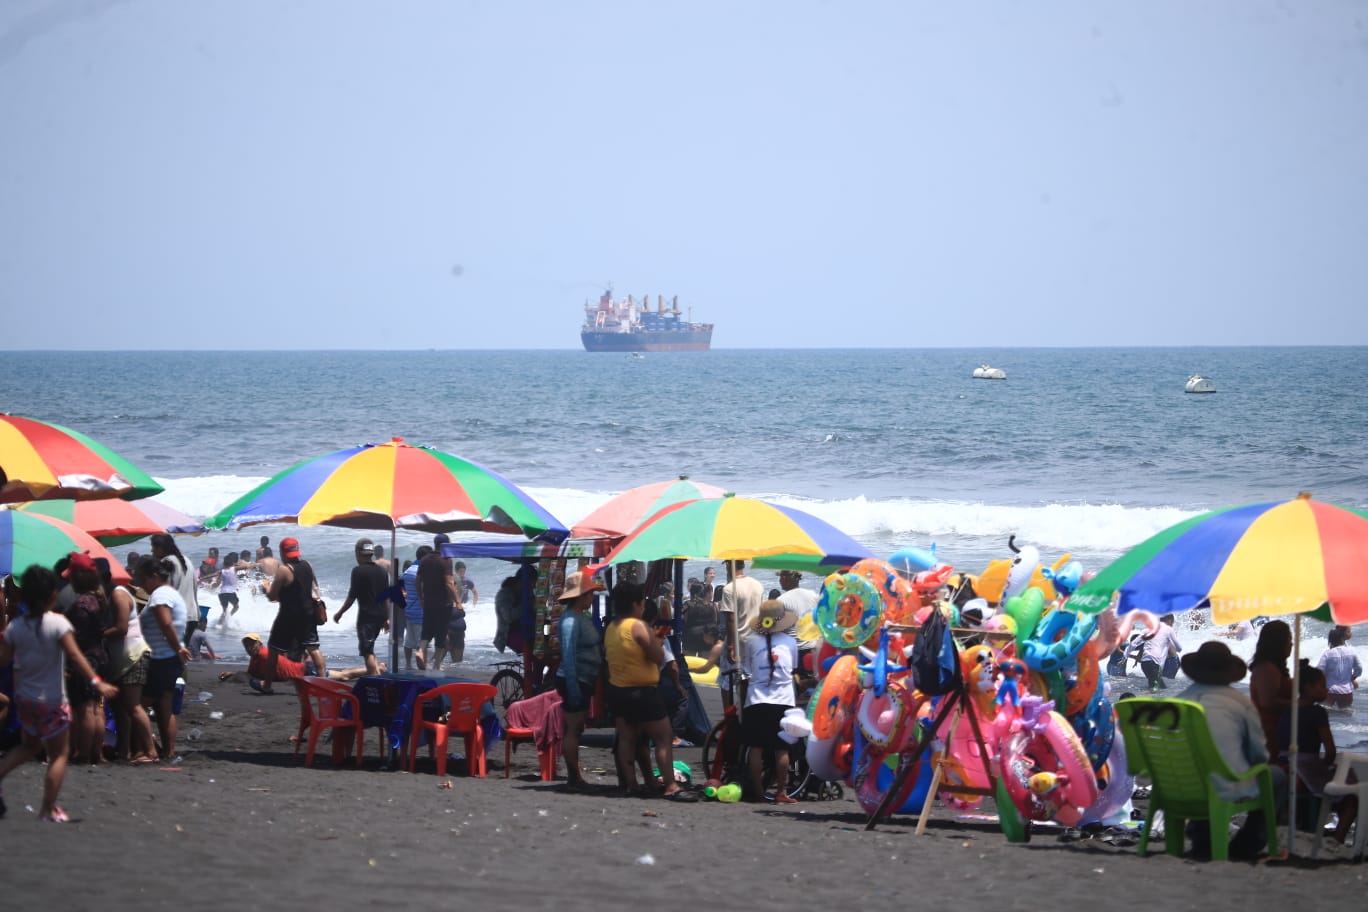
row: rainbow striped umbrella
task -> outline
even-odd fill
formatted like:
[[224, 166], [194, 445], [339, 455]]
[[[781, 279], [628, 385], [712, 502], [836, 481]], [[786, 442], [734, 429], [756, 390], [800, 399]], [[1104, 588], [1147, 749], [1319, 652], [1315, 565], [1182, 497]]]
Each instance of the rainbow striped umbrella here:
[[785, 558], [802, 564], [814, 560], [832, 564], [852, 564], [861, 559], [875, 556], [868, 548], [826, 522], [800, 510], [727, 494], [720, 498], [685, 501], [661, 509], [629, 535], [605, 559], [603, 563], [675, 559], [755, 560], [769, 557], [786, 567]]
[[83, 500], [119, 497], [130, 500], [151, 496], [162, 492], [164, 488], [130, 462], [96, 441], [74, 430], [29, 418], [0, 413], [0, 503], [53, 499]]
[[86, 501], [52, 500], [32, 502], [17, 507], [20, 511], [53, 517], [69, 523], [85, 531], [106, 546], [122, 545], [146, 536], [162, 533], [185, 534], [198, 534], [206, 531], [203, 523], [154, 499], [145, 499], [135, 502], [116, 499]]
[[102, 545], [87, 533], [71, 524], [46, 516], [8, 509], [0, 509], [0, 576], [11, 574], [18, 577], [32, 565], [51, 566], [74, 551], [87, 551], [94, 558], [104, 557], [109, 562], [113, 579], [116, 583], [127, 584], [130, 578], [121, 563]]
[[1101, 611], [1118, 595], [1118, 613], [1142, 608], [1159, 614], [1210, 606], [1215, 623], [1230, 623], [1263, 615], [1308, 613], [1327, 605], [1329, 615], [1336, 623], [1351, 624], [1368, 620], [1368, 512], [1316, 501], [1305, 493], [1292, 500], [1237, 506], [1196, 516], [1159, 533], [1127, 552], [1073, 594], [1069, 606], [1089, 612]]
[[474, 462], [424, 446], [411, 445], [397, 437], [385, 443], [368, 443], [301, 462], [261, 484], [204, 522], [211, 529], [235, 529], [257, 524], [279, 522], [375, 530], [404, 528], [431, 531], [472, 530], [523, 535], [553, 542], [565, 538], [569, 531], [545, 509], [505, 477]]
[[726, 494], [725, 490], [716, 486], [690, 480], [687, 476], [681, 475], [676, 479], [635, 487], [612, 498], [572, 527], [571, 534], [577, 538], [601, 537], [606, 538], [623, 538], [663, 508], [687, 500], [720, 498]]

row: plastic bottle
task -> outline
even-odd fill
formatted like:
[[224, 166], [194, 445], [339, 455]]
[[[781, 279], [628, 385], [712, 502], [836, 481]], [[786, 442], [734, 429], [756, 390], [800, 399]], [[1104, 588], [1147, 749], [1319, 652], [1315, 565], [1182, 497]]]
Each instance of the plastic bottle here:
[[172, 711], [174, 715], [181, 715], [183, 708], [184, 694], [186, 683], [183, 678], [178, 677], [175, 683]]
[[740, 785], [735, 783], [728, 783], [716, 789], [716, 795], [718, 800], [725, 803], [734, 803], [740, 801], [742, 794]]

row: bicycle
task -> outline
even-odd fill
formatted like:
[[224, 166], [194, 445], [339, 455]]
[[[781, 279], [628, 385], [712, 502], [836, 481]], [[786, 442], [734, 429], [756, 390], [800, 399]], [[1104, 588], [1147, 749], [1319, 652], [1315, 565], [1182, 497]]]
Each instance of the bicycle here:
[[[749, 771], [749, 750], [741, 742], [740, 720], [735, 705], [725, 708], [723, 719], [713, 726], [703, 743], [702, 760], [706, 778], [724, 784], [735, 782], [741, 785], [744, 792], [749, 793], [752, 788]], [[812, 777], [806, 758], [806, 740], [801, 740], [791, 746], [788, 752], [789, 762], [785, 794], [793, 798], [799, 797], [820, 781]], [[776, 791], [777, 780], [774, 752], [766, 749], [762, 767], [762, 799], [773, 802]], [[820, 782], [817, 798], [840, 797], [840, 784]], [[835, 794], [827, 794], [834, 786]]]
[[523, 662], [519, 660], [507, 660], [490, 663], [500, 669], [492, 677], [489, 682], [496, 690], [494, 705], [501, 724], [505, 724], [508, 707], [524, 698], [524, 679], [522, 674]]

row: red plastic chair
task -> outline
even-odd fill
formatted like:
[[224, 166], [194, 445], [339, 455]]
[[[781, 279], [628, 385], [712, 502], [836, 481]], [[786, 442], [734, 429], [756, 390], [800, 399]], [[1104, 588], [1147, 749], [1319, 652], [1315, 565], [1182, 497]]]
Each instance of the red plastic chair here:
[[[294, 757], [296, 765], [307, 729], [308, 745], [305, 761], [307, 767], [312, 765], [319, 736], [327, 729], [355, 729], [356, 764], [359, 768], [362, 763], [364, 733], [359, 702], [347, 685], [320, 677], [295, 678], [295, 686], [301, 709], [301, 716]], [[343, 758], [347, 745], [347, 739], [338, 737], [334, 731], [333, 744], [333, 761], [335, 765]], [[342, 714], [343, 707], [350, 707], [350, 718], [344, 718]]]
[[[453, 733], [463, 735], [470, 773], [483, 778], [486, 774], [485, 742], [480, 720], [482, 706], [493, 699], [498, 690], [489, 684], [455, 683], [434, 688], [418, 696], [413, 709], [412, 726], [409, 742], [409, 771], [413, 772], [423, 731], [428, 729], [432, 734], [431, 751], [438, 777], [446, 774], [448, 736]], [[445, 720], [430, 721], [424, 718], [424, 705], [446, 697], [450, 702], [450, 711]]]
[[[505, 778], [511, 778], [511, 755], [517, 743], [531, 743], [535, 746], [536, 737], [533, 729], [525, 728], [505, 727], [504, 735], [505, 745]], [[559, 742], [550, 749], [537, 749], [541, 781], [553, 781], [558, 770]]]
[[[504, 733], [505, 741], [505, 778], [511, 777], [511, 754], [518, 743], [532, 743], [538, 754], [541, 781], [553, 781], [557, 773], [561, 748], [560, 734], [563, 726], [563, 717], [558, 714], [550, 715], [549, 708], [560, 705], [561, 699], [555, 691], [547, 691], [542, 694], [517, 702], [508, 708]], [[543, 747], [537, 747], [538, 732], [527, 719], [538, 719], [544, 733], [548, 733]]]

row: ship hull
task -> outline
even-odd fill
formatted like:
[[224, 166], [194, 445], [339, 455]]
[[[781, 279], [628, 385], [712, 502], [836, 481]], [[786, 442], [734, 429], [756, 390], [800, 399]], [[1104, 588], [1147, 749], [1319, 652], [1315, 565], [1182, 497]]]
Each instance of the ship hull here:
[[616, 332], [582, 331], [581, 339], [586, 352], [647, 352], [710, 351], [711, 329], [702, 331], [656, 331]]

